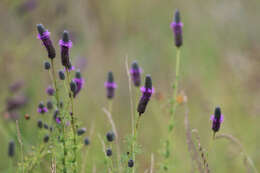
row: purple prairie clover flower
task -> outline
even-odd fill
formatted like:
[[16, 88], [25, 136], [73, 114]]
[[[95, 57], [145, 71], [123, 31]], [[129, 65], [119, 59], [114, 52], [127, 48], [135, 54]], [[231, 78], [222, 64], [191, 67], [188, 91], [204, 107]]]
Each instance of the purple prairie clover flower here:
[[61, 48], [61, 60], [62, 64], [66, 69], [70, 69], [71, 65], [70, 59], [69, 56], [69, 50], [72, 46], [72, 42], [69, 38], [69, 34], [68, 31], [65, 30], [63, 33], [62, 38], [59, 42], [59, 44]]
[[147, 75], [145, 79], [145, 86], [141, 87], [142, 95], [142, 96], [139, 101], [138, 108], [137, 106], [137, 111], [138, 111], [140, 116], [145, 112], [146, 108], [147, 105], [150, 99], [150, 98], [154, 92], [154, 88], [152, 86], [152, 79], [150, 75]]
[[81, 90], [83, 88], [84, 84], [84, 79], [82, 78], [74, 78], [73, 80], [76, 85], [76, 89], [73, 93], [73, 97], [75, 98]]
[[50, 32], [44, 28], [45, 27], [41, 24], [39, 24], [37, 25], [38, 35], [38, 39], [42, 40], [42, 42], [46, 49], [48, 53], [48, 57], [51, 59], [54, 59], [56, 55], [55, 49], [50, 38]]
[[175, 39], [175, 44], [177, 48], [178, 46], [178, 48], [182, 46], [182, 30], [183, 24], [180, 19], [180, 14], [179, 10], [176, 10], [174, 17], [174, 21], [171, 23], [171, 27], [173, 31]]
[[224, 117], [221, 113], [221, 111], [220, 107], [216, 107], [215, 110], [214, 115], [211, 115], [212, 127], [212, 131], [213, 129], [214, 134], [219, 131], [222, 121], [223, 123]]
[[56, 122], [57, 124], [61, 124], [61, 118], [60, 117], [56, 117]]
[[37, 112], [41, 114], [43, 114], [47, 112], [48, 112], [48, 110], [43, 103], [42, 101], [38, 106], [38, 108]]
[[53, 88], [50, 86], [48, 86], [46, 90], [46, 92], [49, 96], [53, 96], [55, 92], [54, 88]]
[[131, 76], [132, 79], [135, 86], [138, 87], [140, 86], [141, 82], [141, 75], [142, 71], [139, 67], [137, 62], [135, 61], [134, 61], [131, 66], [130, 72]]
[[114, 91], [116, 87], [117, 89], [117, 85], [114, 81], [113, 73], [111, 71], [109, 72], [108, 73], [108, 78], [106, 83], [105, 81], [105, 86], [107, 90], [107, 97], [108, 99], [112, 99], [114, 96]]

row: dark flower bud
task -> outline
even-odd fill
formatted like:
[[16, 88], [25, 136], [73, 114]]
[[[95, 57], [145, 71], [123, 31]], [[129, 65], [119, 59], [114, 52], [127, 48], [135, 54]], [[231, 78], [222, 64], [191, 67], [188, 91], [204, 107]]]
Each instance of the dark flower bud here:
[[76, 78], [78, 77], [74, 78], [73, 80], [76, 84], [76, 89], [74, 93], [73, 91], [73, 97], [75, 98], [79, 93], [83, 87], [85, 82], [83, 78]]
[[42, 39], [42, 42], [46, 49], [48, 53], [48, 57], [51, 59], [54, 59], [56, 55], [55, 49], [50, 38], [50, 32], [47, 31], [49, 30], [46, 30], [42, 24], [38, 24], [37, 26], [38, 34], [39, 32], [38, 37], [41, 41]]
[[53, 109], [53, 105], [52, 101], [48, 101], [46, 104], [48, 109], [50, 110]]
[[60, 101], [60, 108], [63, 108], [63, 103], [64, 102]]
[[180, 18], [180, 14], [179, 10], [176, 10], [174, 18], [174, 22], [171, 23], [171, 27], [174, 33], [175, 39], [175, 43], [176, 47], [181, 47], [182, 45], [182, 29], [183, 25]]
[[44, 143], [47, 143], [49, 140], [49, 135], [45, 135], [43, 139]]
[[79, 70], [77, 72], [76, 70], [75, 77], [79, 79], [81, 78], [81, 74]]
[[73, 81], [71, 81], [70, 86], [70, 88], [73, 93], [76, 92], [77, 88], [77, 86], [75, 82]]
[[141, 87], [142, 95], [141, 100], [140, 98], [137, 110], [139, 113], [139, 115], [143, 114], [145, 112], [146, 108], [147, 105], [153, 92], [155, 92], [152, 90], [154, 90], [152, 86], [152, 80], [150, 75], [147, 75], [145, 79], [145, 86], [143, 87]]
[[50, 131], [51, 133], [53, 131], [53, 127], [51, 125], [49, 129]]
[[56, 118], [57, 118], [59, 114], [59, 110], [57, 109], [56, 109], [53, 114], [53, 118], [56, 122]]
[[47, 124], [45, 123], [44, 122], [43, 126], [46, 130], [47, 129], [49, 128]]
[[51, 66], [51, 64], [47, 61], [45, 62], [44, 63], [44, 68], [45, 70], [49, 70]]
[[55, 89], [50, 86], [48, 86], [47, 90], [46, 88], [46, 92], [49, 96], [53, 96], [55, 92]]
[[43, 126], [43, 122], [40, 120], [37, 121], [37, 126], [41, 129]]
[[71, 64], [69, 56], [69, 50], [72, 46], [72, 43], [70, 39], [69, 40], [69, 35], [68, 31], [64, 31], [62, 35], [62, 38], [59, 43], [61, 47], [61, 60], [62, 64], [65, 68], [70, 69]]
[[117, 86], [115, 82], [114, 81], [113, 73], [111, 72], [112, 71], [108, 72], [108, 78], [106, 84], [105, 82], [105, 86], [107, 90], [107, 97], [108, 99], [112, 99], [114, 96], [114, 91]]
[[59, 72], [59, 79], [61, 80], [65, 80], [65, 75], [63, 71], [61, 69]]
[[139, 67], [137, 62], [135, 61], [134, 61], [131, 66], [130, 72], [131, 76], [133, 82], [136, 87], [139, 87], [141, 83], [141, 69]]
[[221, 124], [222, 123], [224, 118], [222, 114], [221, 113], [221, 109], [220, 107], [216, 107], [215, 110], [214, 115], [211, 116], [212, 124], [212, 129], [214, 133], [218, 132], [220, 128]]
[[128, 167], [132, 168], [134, 166], [134, 162], [131, 158], [129, 161], [128, 159]]
[[83, 135], [86, 131], [86, 128], [81, 128], [77, 130], [77, 132], [78, 136], [79, 136]]
[[13, 157], [15, 153], [15, 142], [14, 141], [10, 141], [8, 147], [8, 155], [9, 157]]
[[88, 137], [87, 136], [84, 140], [84, 143], [87, 147], [90, 143], [90, 141]]
[[109, 157], [112, 156], [112, 151], [109, 147], [106, 151], [106, 155]]
[[48, 112], [48, 109], [45, 107], [43, 102], [40, 102], [40, 105], [39, 103], [37, 112], [41, 114], [45, 114], [44, 113]]
[[108, 142], [110, 142], [114, 141], [115, 136], [114, 132], [111, 131], [107, 133], [106, 136]]

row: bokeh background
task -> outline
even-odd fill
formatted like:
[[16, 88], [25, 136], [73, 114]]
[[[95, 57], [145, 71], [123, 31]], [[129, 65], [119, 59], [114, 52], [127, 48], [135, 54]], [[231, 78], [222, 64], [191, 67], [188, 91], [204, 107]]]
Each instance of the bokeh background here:
[[[142, 119], [139, 140], [144, 152], [138, 156], [140, 173], [150, 166], [151, 153], [155, 153], [155, 167], [161, 160], [159, 153], [161, 142], [167, 135], [167, 126], [169, 119], [167, 103], [172, 94], [172, 84], [175, 79], [175, 72], [176, 50], [173, 43], [173, 35], [169, 26], [175, 9], [179, 8], [184, 26], [184, 44], [181, 50], [181, 69], [180, 90], [184, 91], [188, 98], [188, 104], [191, 127], [199, 130], [202, 146], [207, 150], [212, 138], [211, 125], [209, 119], [216, 105], [221, 106], [225, 119], [220, 132], [229, 133], [238, 138], [257, 167], [260, 171], [260, 112], [260, 76], [259, 72], [260, 40], [260, 1], [256, 0], [214, 0], [206, 1], [202, 0], [190, 1], [165, 0], [161, 1], [155, 0], [79, 0], [75, 1], [63, 0], [0, 0], [0, 7], [0, 46], [0, 94], [1, 110], [5, 109], [6, 100], [11, 94], [7, 88], [16, 81], [23, 81], [23, 93], [28, 99], [28, 104], [18, 111], [22, 137], [26, 144], [25, 148], [26, 152], [30, 152], [31, 146], [39, 143], [39, 133], [35, 122], [41, 117], [37, 112], [37, 106], [39, 102], [48, 100], [44, 89], [51, 83], [48, 74], [43, 67], [43, 62], [47, 59], [45, 50], [37, 38], [36, 24], [41, 23], [49, 30], [58, 54], [55, 61], [56, 65], [61, 69], [58, 42], [64, 29], [70, 32], [74, 46], [71, 50], [72, 61], [81, 71], [86, 81], [86, 85], [76, 102], [76, 113], [80, 122], [89, 130], [93, 125], [95, 130], [91, 142], [91, 147], [87, 164], [89, 171], [96, 164], [97, 172], [102, 171], [102, 148], [96, 134], [104, 135], [111, 127], [101, 108], [107, 107], [108, 102], [105, 96], [104, 82], [109, 70], [113, 71], [118, 87], [113, 105], [113, 117], [119, 131], [122, 151], [125, 151], [124, 137], [131, 132], [128, 81], [125, 65], [126, 55], [130, 63], [137, 59], [145, 74], [151, 74], [157, 94], [152, 99]], [[245, 172], [242, 157], [237, 147], [224, 140], [216, 140], [211, 148], [208, 158], [211, 171], [216, 173]], [[185, 106], [179, 106], [177, 113], [174, 133], [173, 158], [171, 164], [176, 172], [190, 172], [192, 168], [185, 137], [184, 118]], [[7, 158], [7, 148], [9, 140], [16, 139], [15, 123], [1, 111], [0, 152], [0, 172], [6, 172], [10, 164]], [[47, 172], [49, 168], [48, 163], [43, 162], [36, 168], [35, 172]], [[24, 118], [26, 112], [32, 117], [28, 122]], [[136, 89], [134, 96], [138, 93]]]

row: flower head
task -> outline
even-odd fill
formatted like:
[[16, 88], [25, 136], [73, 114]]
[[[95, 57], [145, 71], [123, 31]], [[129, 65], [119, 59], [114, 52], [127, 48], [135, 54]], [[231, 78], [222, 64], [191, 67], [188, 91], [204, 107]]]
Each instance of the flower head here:
[[140, 69], [137, 62], [135, 61], [134, 61], [131, 66], [130, 72], [131, 76], [132, 79], [135, 86], [138, 87], [140, 86], [141, 82], [141, 74], [142, 70]]
[[49, 96], [53, 96], [55, 92], [55, 89], [50, 86], [48, 86], [46, 90], [46, 92]]
[[77, 71], [74, 80], [73, 78], [73, 82], [76, 84], [76, 88], [74, 92], [73, 93], [73, 97], [75, 98], [81, 90], [83, 87], [85, 82], [83, 78], [82, 79], [80, 71]]
[[50, 32], [44, 28], [45, 27], [41, 24], [37, 24], [38, 35], [38, 39], [42, 40], [42, 42], [46, 49], [48, 53], [48, 57], [51, 59], [54, 59], [56, 55], [55, 49], [50, 38]]
[[38, 108], [37, 112], [41, 114], [43, 114], [47, 112], [48, 112], [48, 110], [45, 106], [43, 102], [40, 102], [39, 106], [38, 104]]
[[222, 123], [224, 118], [222, 114], [221, 115], [221, 111], [220, 107], [216, 107], [215, 110], [214, 115], [211, 115], [212, 127], [213, 132], [215, 133], [219, 131], [221, 124]]
[[171, 23], [171, 27], [173, 31], [175, 38], [175, 43], [176, 47], [181, 47], [182, 45], [182, 31], [183, 23], [182, 23], [180, 18], [180, 14], [179, 10], [176, 10], [174, 17], [174, 21]]
[[107, 90], [107, 97], [108, 99], [112, 99], [114, 96], [114, 91], [117, 86], [115, 82], [114, 81], [113, 73], [111, 72], [112, 71], [108, 72], [108, 75], [107, 82], [105, 82], [105, 86]]
[[141, 100], [140, 98], [139, 103], [137, 109], [137, 110], [139, 113], [139, 115], [143, 114], [145, 112], [146, 108], [147, 105], [150, 99], [150, 98], [154, 92], [154, 88], [152, 86], [152, 80], [150, 75], [147, 75], [145, 79], [145, 86], [141, 87], [142, 95]]
[[69, 56], [69, 50], [72, 46], [72, 42], [69, 38], [69, 34], [68, 31], [65, 30], [62, 35], [62, 39], [59, 42], [61, 49], [61, 60], [62, 64], [66, 69], [70, 69], [71, 65], [70, 59]]

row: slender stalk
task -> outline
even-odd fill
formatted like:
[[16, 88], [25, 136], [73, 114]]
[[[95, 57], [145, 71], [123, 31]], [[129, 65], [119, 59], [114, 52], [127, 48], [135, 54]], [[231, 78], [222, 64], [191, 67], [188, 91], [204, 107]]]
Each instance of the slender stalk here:
[[[53, 59], [51, 59], [51, 65], [52, 73], [51, 78], [53, 81], [54, 86], [55, 90], [55, 98], [57, 103], [56, 104], [57, 108], [60, 109], [60, 105], [59, 92], [58, 85], [57, 87], [56, 73]], [[63, 169], [63, 173], [66, 173], [67, 172], [66, 163], [66, 158], [67, 154], [66, 152], [67, 150], [65, 138], [65, 125], [64, 118], [62, 122], [63, 124], [62, 131], [63, 137], [62, 141], [63, 149], [63, 154], [64, 156], [62, 160]]]
[[24, 155], [23, 148], [23, 144], [21, 136], [21, 132], [20, 132], [18, 120], [16, 120], [16, 125], [17, 135], [18, 141], [20, 145], [21, 159], [22, 168], [22, 172], [24, 173]]
[[[141, 116], [142, 115], [139, 115], [136, 121], [134, 132], [133, 141], [132, 150], [132, 154], [133, 160], [136, 164], [135, 153], [136, 155], [135, 151], [136, 153], [135, 149], [137, 142], [138, 130], [140, 122]], [[132, 173], [135, 173], [135, 168], [133, 168], [132, 171]]]
[[[75, 120], [74, 109], [74, 105], [73, 94], [71, 90], [69, 96], [70, 97], [71, 105], [71, 122], [73, 133], [73, 139], [74, 145], [73, 149], [74, 155], [74, 162], [75, 164], [76, 163], [77, 157], [77, 144], [76, 133]], [[67, 80], [67, 85], [70, 86], [70, 81], [71, 81], [70, 77], [70, 73], [68, 68], [66, 68]], [[77, 169], [76, 167], [78, 167], [74, 164], [75, 167], [74, 166], [74, 172], [78, 172], [75, 170]]]
[[178, 92], [179, 77], [180, 65], [180, 50], [178, 47], [176, 57], [176, 68], [175, 66], [176, 70], [175, 75], [176, 75], [175, 84], [173, 84], [173, 90], [174, 88], [173, 97], [171, 103], [171, 109], [170, 114], [171, 112], [171, 118], [169, 126], [169, 131], [170, 133], [173, 129], [174, 125], [174, 119], [176, 111], [177, 106], [177, 102], [176, 100]]

